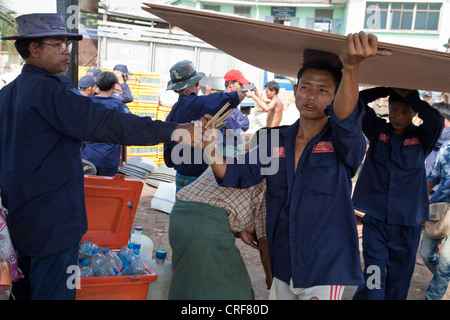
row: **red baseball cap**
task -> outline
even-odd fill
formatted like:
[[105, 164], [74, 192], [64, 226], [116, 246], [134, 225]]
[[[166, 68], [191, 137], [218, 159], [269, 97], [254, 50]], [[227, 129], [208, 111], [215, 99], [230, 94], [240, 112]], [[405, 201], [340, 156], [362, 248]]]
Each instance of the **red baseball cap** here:
[[237, 81], [242, 84], [250, 84], [250, 80], [249, 82], [243, 75], [241, 71], [234, 69], [232, 69], [226, 73], [224, 77], [225, 81]]

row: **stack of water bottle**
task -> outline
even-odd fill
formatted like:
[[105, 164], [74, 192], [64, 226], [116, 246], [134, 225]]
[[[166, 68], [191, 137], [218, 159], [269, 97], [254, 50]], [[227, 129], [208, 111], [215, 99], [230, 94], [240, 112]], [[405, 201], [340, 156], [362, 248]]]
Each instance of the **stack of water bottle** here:
[[103, 277], [125, 275], [141, 275], [146, 274], [144, 263], [140, 253], [140, 245], [131, 243], [131, 242], [125, 246], [117, 253], [107, 248], [100, 248], [95, 244], [85, 240], [80, 246], [79, 252], [80, 272], [80, 277]]
[[83, 241], [80, 245], [79, 254], [80, 277], [102, 277], [124, 275], [140, 275], [147, 274], [146, 268], [151, 261], [153, 249], [153, 243], [151, 239], [144, 235], [141, 227], [136, 227], [134, 232], [131, 236], [131, 241], [126, 245], [117, 253], [107, 248], [101, 248], [96, 244], [89, 241]]

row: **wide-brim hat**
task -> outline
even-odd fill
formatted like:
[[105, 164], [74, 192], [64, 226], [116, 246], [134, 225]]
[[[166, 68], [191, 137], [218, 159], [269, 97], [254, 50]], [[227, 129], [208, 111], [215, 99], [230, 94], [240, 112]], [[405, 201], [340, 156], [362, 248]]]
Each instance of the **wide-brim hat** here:
[[167, 90], [183, 90], [198, 82], [206, 76], [204, 73], [196, 71], [191, 61], [184, 60], [175, 64], [170, 70], [170, 76], [171, 80], [168, 81]]
[[65, 37], [71, 40], [80, 40], [84, 37], [80, 34], [72, 33], [67, 32], [66, 26], [61, 15], [51, 13], [47, 14], [37, 13], [33, 14], [22, 15], [16, 18], [16, 20], [18, 27], [18, 35], [14, 36], [1, 37], [2, 40], [34, 39], [38, 38], [57, 37]]

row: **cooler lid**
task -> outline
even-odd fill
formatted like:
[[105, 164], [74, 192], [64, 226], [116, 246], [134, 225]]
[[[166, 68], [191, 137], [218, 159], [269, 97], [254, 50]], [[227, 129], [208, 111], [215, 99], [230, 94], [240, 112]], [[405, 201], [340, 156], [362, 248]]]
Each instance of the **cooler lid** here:
[[123, 175], [118, 174], [113, 177], [95, 176], [90, 176], [86, 175], [84, 179], [85, 185], [85, 199], [88, 223], [88, 230], [81, 241], [88, 240], [95, 243], [100, 246], [112, 249], [118, 249], [127, 244], [130, 236], [131, 230], [143, 187], [143, 181], [126, 177]]

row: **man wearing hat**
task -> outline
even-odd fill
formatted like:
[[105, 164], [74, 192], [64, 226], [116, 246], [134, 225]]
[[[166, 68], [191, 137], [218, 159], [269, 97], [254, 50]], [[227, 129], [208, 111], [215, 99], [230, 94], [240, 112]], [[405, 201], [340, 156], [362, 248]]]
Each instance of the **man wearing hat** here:
[[134, 100], [129, 87], [126, 82], [127, 82], [129, 76], [134, 74], [129, 72], [127, 66], [123, 64], [117, 64], [113, 69], [113, 71], [116, 75], [119, 81], [119, 84], [122, 90], [121, 94], [117, 92], [113, 93], [113, 97], [121, 100], [125, 103], [128, 103], [133, 101]]
[[[229, 108], [236, 108], [245, 96], [240, 92], [225, 92], [218, 94], [213, 94], [202, 96], [197, 95], [199, 88], [199, 81], [206, 75], [201, 72], [197, 72], [191, 61], [183, 60], [172, 66], [170, 70], [170, 80], [168, 83], [167, 90], [173, 90], [179, 94], [179, 99], [174, 105], [166, 120], [172, 122], [183, 123], [198, 119], [205, 114], [215, 115], [228, 101], [230, 104]], [[203, 159], [202, 156], [200, 160], [194, 155], [200, 154], [193, 149], [173, 150], [177, 154], [172, 156], [172, 151], [175, 147], [175, 143], [166, 143], [164, 146], [164, 156], [165, 164], [169, 167], [173, 167], [177, 170], [176, 178], [177, 190], [193, 181], [205, 171], [208, 165]], [[179, 159], [184, 157], [190, 158], [190, 162], [179, 163]], [[190, 155], [183, 154], [190, 151]]]
[[[242, 138], [240, 135], [241, 131], [248, 131], [250, 124], [248, 117], [243, 114], [239, 108], [236, 108], [232, 115], [227, 119], [227, 123], [224, 129], [231, 129], [226, 131], [226, 135], [225, 139], [227, 139], [226, 143], [224, 142], [222, 146], [224, 154], [230, 156], [236, 156], [242, 152], [243, 148], [242, 142]], [[224, 75], [225, 85], [225, 92], [231, 92], [235, 91], [242, 92], [245, 85], [250, 83], [244, 76], [242, 72], [233, 68]]]
[[97, 88], [94, 76], [86, 75], [82, 77], [81, 77], [79, 81], [78, 82], [79, 91], [85, 96], [94, 96]]
[[86, 75], [89, 75], [93, 77], [95, 81], [96, 77], [103, 71], [100, 68], [96, 67], [89, 67], [87, 71], [86, 70]]
[[180, 125], [158, 121], [109, 109], [80, 94], [67, 78], [58, 75], [66, 71], [70, 62], [71, 41], [78, 41], [82, 39], [81, 35], [67, 32], [63, 18], [57, 14], [30, 14], [17, 17], [18, 35], [5, 37], [1, 40], [16, 40], [15, 47], [26, 63], [18, 77], [0, 90], [0, 185], [2, 204], [8, 211], [7, 221], [12, 241], [18, 253], [18, 264], [25, 277], [12, 284], [12, 296], [16, 299], [74, 299], [76, 294], [74, 278], [70, 267], [77, 266], [77, 255], [79, 242], [87, 230], [87, 220], [84, 195], [84, 176], [80, 151], [81, 141], [93, 140], [132, 145], [151, 145], [170, 141], [175, 128], [186, 128], [193, 135], [193, 124]]

